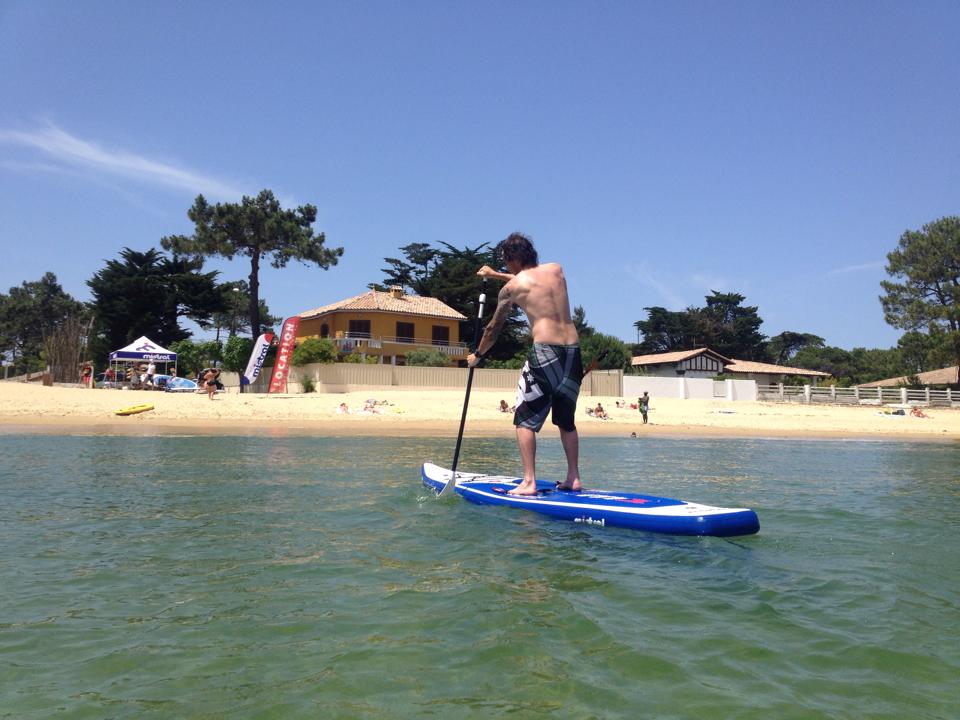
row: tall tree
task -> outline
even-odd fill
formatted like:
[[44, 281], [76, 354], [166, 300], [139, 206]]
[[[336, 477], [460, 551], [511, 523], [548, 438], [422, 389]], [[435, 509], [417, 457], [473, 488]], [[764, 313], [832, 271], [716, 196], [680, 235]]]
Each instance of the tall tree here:
[[838, 347], [809, 344], [800, 349], [786, 362], [789, 366], [826, 372], [831, 374], [839, 386], [844, 387], [902, 375], [908, 375], [913, 372], [904, 368], [902, 353], [897, 349], [877, 349], [855, 348], [849, 351]]
[[314, 234], [312, 226], [317, 216], [317, 207], [307, 204], [292, 210], [283, 209], [270, 190], [265, 189], [255, 198], [244, 196], [240, 203], [226, 203], [210, 206], [203, 195], [198, 195], [187, 216], [196, 224], [193, 236], [176, 235], [165, 237], [160, 241], [163, 247], [176, 253], [195, 256], [217, 256], [232, 260], [237, 255], [247, 256], [250, 261], [248, 314], [250, 330], [256, 335], [261, 327], [259, 289], [260, 262], [269, 256], [273, 267], [283, 269], [292, 258], [306, 264], [311, 262], [325, 270], [336, 264], [343, 253], [343, 248], [325, 248], [325, 233]]
[[659, 353], [693, 349], [699, 347], [709, 347], [729, 358], [763, 361], [767, 359], [766, 338], [758, 331], [762, 321], [755, 306], [741, 306], [745, 297], [737, 293], [722, 293], [713, 290], [711, 295], [706, 297], [706, 308], [689, 307], [683, 311], [678, 312], [659, 307], [647, 307], [647, 320], [639, 320], [633, 324], [644, 337], [636, 348], [641, 354]]
[[784, 365], [800, 350], [809, 346], [820, 348], [825, 346], [825, 339], [810, 333], [802, 333], [791, 331], [785, 331], [771, 338], [767, 343], [767, 353], [773, 360], [775, 364]]
[[706, 297], [706, 306], [699, 314], [707, 345], [726, 357], [745, 360], [764, 361], [768, 359], [766, 351], [766, 337], [760, 333], [759, 328], [763, 321], [758, 314], [758, 306], [742, 306], [745, 296], [738, 293], [722, 293], [711, 290], [711, 295]]
[[953, 351], [953, 362], [960, 365], [960, 216], [949, 216], [927, 224], [919, 231], [908, 230], [902, 234], [897, 249], [888, 254], [886, 272], [893, 279], [880, 281], [885, 294], [880, 296], [886, 322], [895, 327], [909, 331], [943, 332]]
[[828, 346], [822, 347], [810, 345], [800, 349], [790, 361], [790, 366], [826, 372], [833, 376], [839, 386], [848, 386], [860, 381], [855, 361], [850, 351], [837, 347]]
[[584, 366], [589, 365], [593, 360], [598, 359], [598, 369], [628, 369], [632, 358], [629, 347], [621, 339], [600, 332], [587, 322], [585, 310], [582, 306], [576, 306], [572, 314], [572, 320], [577, 329], [581, 348]]
[[912, 331], [906, 333], [899, 338], [897, 348], [901, 355], [903, 367], [903, 374], [909, 375], [942, 368], [954, 363], [953, 355], [947, 334], [935, 326], [930, 333]]
[[28, 372], [42, 369], [44, 342], [60, 324], [69, 318], [80, 318], [86, 315], [86, 307], [65, 292], [53, 272], [46, 272], [39, 281], [24, 282], [18, 287], [11, 287], [7, 294], [0, 294], [0, 351], [8, 353], [14, 366], [14, 372]]
[[572, 320], [579, 337], [582, 339], [594, 333], [595, 329], [587, 323], [585, 309], [581, 306], [575, 306], [572, 315]]
[[148, 335], [154, 340], [165, 345], [189, 337], [190, 333], [179, 325], [178, 317], [187, 317], [199, 323], [209, 321], [214, 312], [222, 311], [222, 298], [215, 280], [217, 272], [202, 273], [203, 258], [169, 257], [152, 248], [142, 253], [126, 247], [120, 254], [120, 260], [111, 260], [87, 282], [93, 296], [92, 306], [96, 316], [93, 343], [98, 359], [142, 335]]
[[699, 309], [691, 308], [680, 312], [670, 311], [663, 307], [656, 306], [644, 308], [648, 315], [646, 320], [638, 320], [633, 324], [643, 336], [637, 348], [638, 354], [653, 354], [691, 349], [703, 345], [702, 330], [697, 315]]
[[[389, 267], [381, 270], [385, 275], [385, 285], [375, 284], [376, 289], [383, 289], [391, 284], [409, 288], [418, 295], [427, 296], [432, 282], [431, 277], [441, 255], [441, 250], [433, 247], [426, 243], [412, 243], [400, 248], [407, 260], [388, 257], [384, 259]], [[473, 251], [465, 248], [464, 253], [479, 252], [484, 246], [482, 245]], [[448, 246], [451, 251], [457, 252]]]
[[249, 284], [244, 280], [224, 282], [217, 287], [222, 297], [223, 311], [214, 313], [211, 323], [204, 323], [200, 326], [206, 330], [216, 328], [218, 341], [220, 337], [220, 331], [225, 329], [228, 338], [241, 334], [248, 333], [256, 337], [262, 332], [267, 331], [281, 323], [283, 318], [272, 315], [266, 302], [262, 297], [259, 301], [261, 326], [257, 333], [250, 333], [250, 320], [248, 312], [249, 302]]

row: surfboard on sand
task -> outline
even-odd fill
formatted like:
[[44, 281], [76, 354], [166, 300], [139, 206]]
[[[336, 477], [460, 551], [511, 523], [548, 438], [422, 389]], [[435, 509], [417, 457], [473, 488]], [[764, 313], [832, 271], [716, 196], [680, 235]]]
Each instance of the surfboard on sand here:
[[[535, 496], [515, 496], [508, 493], [520, 483], [520, 478], [496, 475], [488, 475], [458, 471], [454, 491], [469, 501], [480, 504], [503, 505], [539, 513], [555, 518], [589, 525], [622, 527], [671, 534], [707, 536], [732, 536], [753, 534], [759, 532], [759, 519], [752, 509], [716, 507], [674, 499], [635, 493], [585, 489], [577, 492], [558, 490], [553, 482], [540, 480]], [[425, 462], [422, 467], [422, 482], [437, 493], [441, 492], [451, 478], [450, 470]]]
[[146, 403], [120, 409], [114, 412], [117, 415], [126, 416], [140, 413], [154, 409], [154, 405]]

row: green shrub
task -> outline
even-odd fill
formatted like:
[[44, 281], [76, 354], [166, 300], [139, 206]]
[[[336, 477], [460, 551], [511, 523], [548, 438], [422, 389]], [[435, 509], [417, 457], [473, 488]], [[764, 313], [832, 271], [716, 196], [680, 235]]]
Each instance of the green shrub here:
[[222, 351], [223, 365], [226, 370], [234, 372], [243, 372], [245, 369], [252, 351], [254, 342], [251, 338], [247, 338], [238, 336], [231, 336], [227, 341]]
[[328, 338], [319, 339], [315, 338], [310, 338], [297, 345], [293, 351], [291, 361], [294, 366], [300, 366], [313, 363], [332, 363], [336, 362], [337, 356], [337, 351], [336, 346], [333, 341]]
[[377, 355], [369, 355], [364, 358], [364, 355], [358, 352], [352, 352], [341, 357], [341, 362], [355, 364], [376, 364], [380, 361]]
[[406, 353], [406, 366], [445, 367], [450, 366], [450, 357], [439, 350], [419, 349]]
[[197, 372], [202, 368], [209, 367], [216, 361], [221, 360], [221, 350], [219, 344], [214, 341], [207, 341], [196, 343], [190, 340], [182, 340], [171, 343], [170, 349], [177, 354], [177, 361], [178, 373], [182, 378]]
[[316, 392], [316, 388], [315, 383], [313, 379], [309, 377], [305, 377], [301, 379], [302, 393], [312, 393]]

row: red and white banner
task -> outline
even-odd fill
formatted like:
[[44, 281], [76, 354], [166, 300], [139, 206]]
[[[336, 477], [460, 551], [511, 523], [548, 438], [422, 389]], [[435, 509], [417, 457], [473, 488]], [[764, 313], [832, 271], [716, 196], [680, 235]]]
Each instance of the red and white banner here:
[[274, 337], [272, 333], [265, 333], [260, 335], [255, 343], [247, 366], [245, 371], [240, 378], [241, 385], [249, 385], [256, 381], [259, 375], [263, 365], [264, 359], [272, 343]]
[[268, 393], [285, 393], [287, 389], [287, 379], [291, 362], [296, 334], [299, 324], [299, 317], [295, 316], [286, 320], [281, 331], [279, 346]]

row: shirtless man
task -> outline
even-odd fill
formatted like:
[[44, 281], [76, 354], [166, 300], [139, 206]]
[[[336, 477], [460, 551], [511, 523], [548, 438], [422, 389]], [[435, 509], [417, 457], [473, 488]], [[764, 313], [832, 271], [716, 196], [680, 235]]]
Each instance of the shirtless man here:
[[497, 246], [509, 273], [500, 273], [485, 265], [476, 274], [508, 281], [498, 294], [498, 303], [493, 318], [486, 327], [476, 352], [468, 356], [468, 366], [475, 367], [492, 348], [515, 304], [526, 312], [534, 343], [520, 375], [514, 421], [524, 473], [522, 482], [511, 494], [536, 495], [536, 437], [552, 407], [552, 422], [558, 426], [568, 466], [566, 480], [558, 485], [559, 489], [577, 491], [582, 490], [578, 465], [579, 439], [575, 424], [575, 411], [583, 373], [578, 334], [571, 318], [566, 282], [561, 265], [554, 263], [539, 264], [537, 253], [529, 238], [515, 232]]

